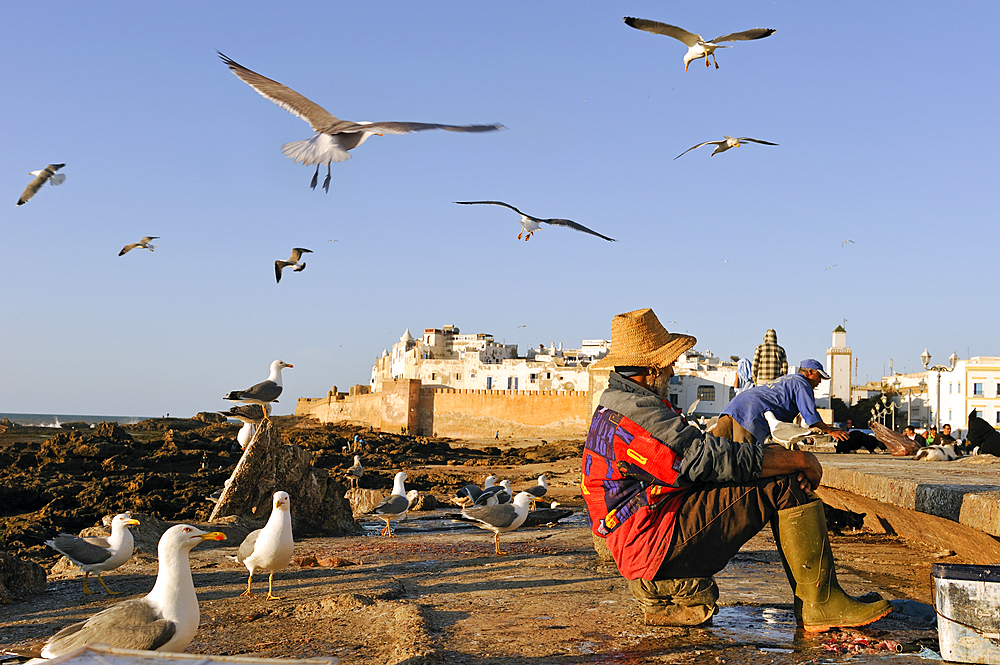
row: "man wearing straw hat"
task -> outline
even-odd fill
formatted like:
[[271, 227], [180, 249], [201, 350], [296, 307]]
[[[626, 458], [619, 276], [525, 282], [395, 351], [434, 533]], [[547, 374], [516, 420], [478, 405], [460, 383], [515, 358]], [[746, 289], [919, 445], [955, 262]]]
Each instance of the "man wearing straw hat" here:
[[811, 492], [821, 483], [822, 467], [812, 453], [756, 445], [703, 434], [666, 398], [674, 361], [697, 342], [694, 337], [666, 332], [650, 308], [614, 316], [610, 353], [590, 367], [612, 370], [593, 417], [583, 453], [582, 490], [595, 535], [604, 539], [619, 569], [642, 608], [648, 625], [699, 625], [714, 616], [719, 591], [713, 578], [752, 536], [770, 523], [792, 589], [796, 619], [808, 632], [868, 624], [888, 614], [893, 607], [885, 600], [864, 604], [847, 595], [837, 583], [822, 504]]

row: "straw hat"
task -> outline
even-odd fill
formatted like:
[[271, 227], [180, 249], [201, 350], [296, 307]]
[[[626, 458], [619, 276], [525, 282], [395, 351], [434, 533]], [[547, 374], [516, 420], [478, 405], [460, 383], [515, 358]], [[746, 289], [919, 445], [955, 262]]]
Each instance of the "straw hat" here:
[[668, 332], [660, 323], [651, 308], [646, 308], [616, 315], [612, 321], [611, 349], [607, 356], [591, 365], [594, 368], [608, 368], [618, 366], [665, 367], [672, 363], [685, 351], [694, 346], [697, 340], [692, 336]]

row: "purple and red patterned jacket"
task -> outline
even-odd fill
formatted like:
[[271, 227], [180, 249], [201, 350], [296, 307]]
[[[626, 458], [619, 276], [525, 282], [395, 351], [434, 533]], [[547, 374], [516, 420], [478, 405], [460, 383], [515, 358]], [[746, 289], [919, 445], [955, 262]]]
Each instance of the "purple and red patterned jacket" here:
[[669, 551], [678, 508], [689, 493], [705, 483], [749, 482], [759, 477], [764, 459], [761, 447], [703, 434], [698, 428], [688, 424], [680, 411], [667, 401], [613, 371], [593, 417], [584, 448], [581, 488], [595, 534], [604, 537], [622, 575], [627, 579], [653, 579]]

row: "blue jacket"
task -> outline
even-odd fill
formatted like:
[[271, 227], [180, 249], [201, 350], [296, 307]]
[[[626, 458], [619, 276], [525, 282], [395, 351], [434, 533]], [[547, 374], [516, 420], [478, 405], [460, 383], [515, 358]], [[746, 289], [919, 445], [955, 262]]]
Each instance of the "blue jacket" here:
[[724, 410], [722, 414], [728, 414], [738, 423], [753, 434], [758, 443], [762, 443], [770, 433], [770, 428], [764, 416], [765, 411], [771, 411], [778, 420], [784, 422], [792, 422], [797, 415], [801, 414], [805, 425], [811, 426], [823, 421], [816, 411], [814, 389], [804, 375], [796, 373], [783, 376], [738, 394]]

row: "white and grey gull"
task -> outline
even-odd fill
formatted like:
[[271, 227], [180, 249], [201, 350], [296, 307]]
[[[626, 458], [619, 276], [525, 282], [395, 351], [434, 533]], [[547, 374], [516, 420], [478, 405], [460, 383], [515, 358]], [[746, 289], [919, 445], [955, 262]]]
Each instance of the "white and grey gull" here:
[[517, 239], [529, 240], [533, 233], [540, 228], [541, 223], [569, 228], [596, 236], [610, 242], [615, 242], [615, 239], [603, 235], [583, 225], [568, 219], [554, 218], [538, 218], [524, 213], [512, 205], [499, 201], [485, 200], [487, 201], [456, 201], [455, 204], [470, 205], [485, 204], [501, 206], [512, 210], [521, 216], [521, 230]]
[[223, 398], [232, 401], [238, 401], [261, 405], [265, 410], [264, 420], [269, 420], [268, 413], [270, 403], [276, 401], [282, 390], [281, 369], [290, 368], [294, 366], [279, 360], [274, 360], [270, 366], [270, 372], [267, 379], [245, 390], [233, 390]]
[[234, 418], [243, 423], [237, 434], [237, 441], [241, 449], [245, 449], [252, 440], [257, 428], [271, 409], [270, 404], [261, 405], [256, 403], [233, 405], [228, 411], [219, 413], [229, 418]]
[[495, 550], [496, 555], [506, 555], [506, 552], [501, 551], [499, 543], [500, 534], [514, 530], [523, 524], [528, 514], [529, 504], [533, 498], [528, 492], [519, 492], [514, 498], [512, 503], [487, 506], [477, 506], [464, 509], [460, 515], [452, 515], [453, 519], [473, 524], [479, 528], [493, 532], [494, 536]]
[[715, 59], [715, 50], [719, 48], [729, 48], [719, 42], [756, 40], [770, 36], [776, 30], [767, 28], [758, 28], [725, 35], [707, 41], [699, 35], [673, 25], [651, 20], [629, 17], [623, 17], [624, 22], [631, 27], [648, 32], [667, 36], [677, 39], [689, 47], [684, 57], [685, 73], [692, 61], [701, 58], [705, 58], [706, 67], [709, 67], [709, 55], [718, 70], [719, 67]]
[[357, 488], [360, 480], [364, 474], [364, 470], [360, 460], [360, 455], [354, 455], [354, 464], [346, 471], [346, 475], [351, 484], [351, 488]]
[[278, 491], [273, 494], [272, 511], [264, 527], [250, 533], [239, 547], [236, 561], [245, 565], [249, 572], [247, 588], [240, 596], [252, 597], [252, 579], [255, 572], [262, 570], [269, 572], [267, 600], [282, 598], [273, 594], [273, 577], [274, 573], [285, 568], [290, 563], [294, 549], [290, 511], [290, 498], [287, 492]]
[[325, 164], [329, 167], [323, 187], [328, 192], [330, 180], [330, 166], [332, 162], [340, 162], [350, 158], [349, 151], [361, 145], [370, 135], [403, 134], [425, 130], [438, 129], [457, 132], [484, 132], [504, 128], [499, 124], [477, 125], [455, 125], [428, 123], [384, 121], [380, 122], [354, 122], [336, 118], [322, 107], [290, 88], [244, 67], [223, 54], [217, 53], [233, 73], [264, 97], [287, 111], [309, 123], [315, 133], [312, 138], [282, 145], [282, 152], [289, 158], [306, 165], [317, 165], [310, 187], [316, 187], [320, 165]]
[[690, 148], [673, 159], [675, 160], [687, 153], [703, 146], [711, 144], [717, 146], [710, 156], [727, 151], [731, 148], [740, 147], [741, 142], [750, 142], [765, 145], [776, 146], [779, 144], [747, 137], [743, 137], [735, 138], [728, 135], [724, 135], [724, 139], [715, 141], [709, 141], [703, 142]]
[[115, 595], [120, 593], [109, 589], [101, 577], [101, 573], [116, 569], [128, 561], [133, 554], [134, 540], [128, 527], [140, 525], [138, 521], [132, 518], [129, 513], [120, 513], [111, 520], [111, 533], [107, 538], [97, 537], [80, 537], [63, 533], [44, 543], [66, 556], [74, 564], [84, 570], [83, 589], [85, 594], [95, 593], [88, 588], [87, 583], [90, 573], [96, 573], [98, 582], [104, 587], [108, 594]]
[[63, 164], [50, 164], [44, 169], [33, 171], [28, 174], [36, 176], [27, 186], [18, 201], [16, 205], [20, 206], [28, 202], [40, 189], [47, 182], [54, 186], [61, 185], [67, 177], [63, 174], [58, 174], [55, 172], [65, 166], [64, 162]]
[[119, 257], [134, 249], [139, 248], [146, 249], [152, 252], [156, 246], [155, 244], [151, 244], [153, 240], [157, 239], [160, 237], [152, 236], [145, 236], [138, 242], [125, 245], [120, 252]]
[[225, 540], [225, 535], [220, 532], [207, 533], [189, 525], [179, 524], [168, 529], [160, 539], [158, 546], [158, 573], [152, 590], [144, 597], [122, 601], [97, 613], [86, 620], [63, 628], [47, 641], [41, 652], [42, 658], [52, 658], [89, 644], [105, 644], [112, 647], [170, 652], [181, 652], [191, 643], [199, 625], [200, 611], [190, 569], [189, 552], [196, 545], [206, 540]]
[[392, 492], [378, 503], [368, 514], [373, 515], [384, 521], [386, 525], [379, 535], [394, 537], [389, 520], [401, 518], [409, 509], [410, 501], [407, 495], [404, 482], [408, 476], [405, 472], [399, 471], [394, 478]]
[[287, 267], [291, 267], [293, 271], [300, 272], [305, 269], [306, 263], [301, 260], [303, 253], [312, 253], [312, 250], [297, 247], [292, 249], [292, 252], [288, 260], [275, 260], [275, 270], [276, 282], [280, 283], [282, 275], [283, 268]]

